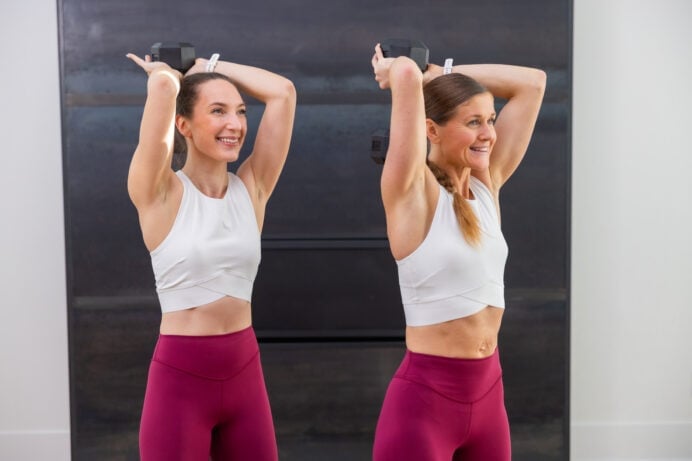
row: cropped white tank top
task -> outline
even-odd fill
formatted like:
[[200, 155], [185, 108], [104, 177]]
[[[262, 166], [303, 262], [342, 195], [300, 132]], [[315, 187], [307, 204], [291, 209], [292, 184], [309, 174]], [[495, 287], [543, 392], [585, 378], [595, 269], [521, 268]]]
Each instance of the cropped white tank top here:
[[200, 192], [180, 169], [176, 174], [183, 184], [183, 196], [175, 221], [169, 233], [161, 244], [150, 253], [156, 282], [156, 287], [162, 311], [167, 312], [182, 310], [202, 305], [230, 295], [250, 302], [254, 282], [261, 256], [261, 240], [253, 205], [248, 192], [242, 180], [230, 172], [227, 190], [223, 198], [211, 198]]
[[429, 232], [418, 248], [411, 254], [397, 262], [401, 293], [407, 326], [431, 325], [472, 315], [488, 306], [504, 308], [504, 270], [508, 252], [508, 248], [500, 227], [498, 214], [492, 194], [480, 180], [471, 177], [470, 188], [476, 200], [468, 200], [478, 217], [482, 233], [480, 245], [476, 247], [472, 246], [464, 239], [453, 208], [453, 195], [440, 186], [439, 198]]

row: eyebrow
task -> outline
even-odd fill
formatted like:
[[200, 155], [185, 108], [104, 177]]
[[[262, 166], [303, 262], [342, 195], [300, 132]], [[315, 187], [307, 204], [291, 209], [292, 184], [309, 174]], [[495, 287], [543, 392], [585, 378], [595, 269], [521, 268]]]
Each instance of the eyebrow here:
[[[480, 114], [471, 114], [466, 117], [468, 118], [484, 118], [484, 115]], [[490, 115], [490, 117], [496, 117], [497, 115], [497, 113], [496, 112], [492, 112]]]
[[[225, 108], [229, 106], [229, 104], [222, 102], [212, 102], [208, 104], [208, 107], [219, 106], [223, 107]], [[234, 107], [238, 108], [241, 108], [246, 107], [246, 103], [243, 102]]]

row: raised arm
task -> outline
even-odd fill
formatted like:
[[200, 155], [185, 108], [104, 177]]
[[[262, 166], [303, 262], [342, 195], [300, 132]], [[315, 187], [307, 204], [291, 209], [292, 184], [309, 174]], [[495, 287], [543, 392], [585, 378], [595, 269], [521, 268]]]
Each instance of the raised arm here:
[[245, 183], [257, 204], [264, 207], [275, 187], [288, 155], [294, 122], [296, 103], [296, 91], [291, 81], [277, 74], [255, 67], [222, 61], [218, 61], [214, 71], [229, 77], [241, 92], [265, 104], [264, 112], [259, 125], [252, 153], [238, 169], [238, 174]]
[[425, 112], [422, 88], [423, 76], [415, 62], [406, 57], [384, 58], [380, 46], [377, 45], [372, 61], [375, 77], [382, 89], [391, 88], [392, 103], [389, 142], [389, 146], [381, 178], [382, 197], [386, 209], [400, 202], [407, 201], [410, 195], [422, 190], [426, 169], [426, 153]]
[[148, 73], [147, 95], [140, 127], [139, 141], [131, 162], [128, 177], [128, 191], [132, 201], [140, 213], [158, 200], [164, 200], [172, 173], [171, 158], [173, 152], [176, 97], [180, 87], [181, 74], [162, 62], [152, 62], [148, 56], [142, 59], [132, 54], [126, 55]]
[[[477, 64], [475, 65], [458, 65], [453, 67], [452, 71], [470, 76], [485, 86], [497, 98], [505, 99], [506, 103], [498, 115], [495, 124], [497, 139], [490, 158], [490, 175], [493, 183], [498, 190], [514, 172], [524, 157], [532, 135], [541, 105], [546, 85], [546, 73], [539, 69], [517, 66], [493, 64]], [[441, 66], [431, 65], [427, 73], [433, 78], [443, 73]]]

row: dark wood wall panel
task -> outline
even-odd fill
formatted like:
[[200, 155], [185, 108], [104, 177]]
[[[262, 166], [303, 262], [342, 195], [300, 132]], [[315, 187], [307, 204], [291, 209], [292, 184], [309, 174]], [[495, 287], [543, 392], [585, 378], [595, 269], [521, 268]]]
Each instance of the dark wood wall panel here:
[[[507, 307], [501, 341], [507, 401], [512, 426], [514, 460], [553, 461], [568, 459], [568, 296], [571, 45], [571, 0], [543, 0], [474, 2], [447, 0], [423, 3], [407, 0], [329, 2], [261, 0], [236, 5], [216, 0], [124, 0], [119, 1], [59, 0], [61, 47], [65, 194], [69, 311], [73, 460], [136, 460], [138, 422], [149, 360], [160, 316], [149, 257], [141, 239], [135, 211], [126, 194], [126, 174], [136, 142], [145, 94], [145, 73], [124, 57], [128, 51], [144, 54], [157, 41], [188, 41], [195, 44], [199, 57], [220, 51], [222, 58], [267, 68], [291, 78], [299, 92], [296, 122], [289, 160], [268, 209], [263, 236], [263, 256], [253, 295], [254, 323], [260, 342], [282, 461], [369, 460], [374, 427], [386, 386], [403, 353], [403, 319], [395, 264], [389, 253], [379, 189], [380, 168], [369, 159], [371, 133], [389, 124], [389, 93], [378, 89], [369, 64], [375, 42], [388, 37], [412, 37], [426, 42], [436, 63], [453, 56], [456, 62], [498, 62], [540, 67], [548, 71], [548, 88], [531, 146], [523, 164], [501, 195], [503, 227], [511, 250], [506, 271]], [[243, 158], [252, 142], [262, 108], [249, 98], [249, 133]]]
[[[127, 196], [125, 182], [131, 153], [135, 147], [141, 107], [70, 107], [66, 111], [66, 123], [71, 132], [66, 142], [68, 153], [70, 236], [73, 241], [73, 295], [80, 296], [153, 295], [153, 277], [147, 252], [141, 240], [136, 213]], [[348, 241], [351, 248], [386, 246], [384, 216], [378, 187], [381, 168], [369, 159], [370, 134], [378, 119], [372, 116], [367, 123], [353, 124], [355, 135], [347, 133], [345, 128], [329, 128], [313, 120], [329, 120], [327, 111], [310, 107], [300, 110], [291, 154], [284, 173], [268, 208], [264, 234], [265, 248], [280, 246], [303, 248], [309, 253], [332, 246], [343, 247]], [[547, 129], [536, 132], [524, 164], [504, 188], [501, 197], [504, 230], [511, 249], [505, 278], [508, 286], [541, 289], [564, 287], [566, 270], [566, 177], [568, 158], [564, 131]], [[339, 113], [357, 112], [358, 106], [330, 108], [332, 119]], [[292, 271], [288, 261], [286, 277], [305, 277], [305, 271]], [[382, 270], [390, 271], [393, 263], [391, 257], [382, 259]], [[547, 120], [546, 124], [561, 122], [565, 127], [566, 116], [559, 120]], [[301, 114], [314, 112], [302, 123]], [[293, 284], [299, 290], [302, 283]]]
[[[386, 388], [404, 353], [402, 341], [272, 341], [261, 342], [261, 356], [273, 413], [282, 461], [333, 460], [368, 460], [375, 426]], [[75, 410], [78, 415], [72, 428], [75, 440], [74, 459], [107, 461], [138, 460], [137, 431], [150, 355], [156, 340], [158, 311], [137, 306], [114, 309], [83, 305], [73, 311], [73, 320], [80, 333], [72, 342], [72, 361], [76, 394]], [[522, 301], [515, 297], [507, 314], [501, 340], [501, 349], [507, 405], [513, 434], [514, 461], [565, 460], [566, 448], [563, 438], [565, 374], [556, 372], [564, 367], [566, 350], [555, 345], [564, 343], [565, 304], [561, 301]], [[105, 329], [97, 325], [107, 325], [109, 332], [104, 336]]]

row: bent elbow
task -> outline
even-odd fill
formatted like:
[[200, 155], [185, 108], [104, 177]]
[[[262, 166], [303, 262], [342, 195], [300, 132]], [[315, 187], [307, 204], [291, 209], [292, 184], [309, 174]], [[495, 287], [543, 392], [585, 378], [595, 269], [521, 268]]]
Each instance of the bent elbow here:
[[401, 56], [394, 59], [390, 68], [390, 83], [393, 87], [403, 83], [404, 84], [411, 83], [421, 85], [423, 80], [422, 72], [416, 63], [408, 57]]
[[533, 69], [531, 83], [531, 87], [542, 96], [545, 91], [547, 82], [547, 76], [546, 72], [540, 69]]
[[283, 97], [287, 100], [294, 105], [296, 104], [297, 94], [295, 86], [291, 80], [285, 79], [282, 90]]
[[156, 94], [177, 95], [180, 88], [180, 81], [172, 74], [168, 72], [161, 72], [152, 73], [149, 77], [147, 85], [149, 94]]
[[271, 96], [267, 99], [266, 103], [276, 103], [292, 107], [296, 107], [297, 91], [292, 81], [282, 77], [274, 86], [272, 90]]

